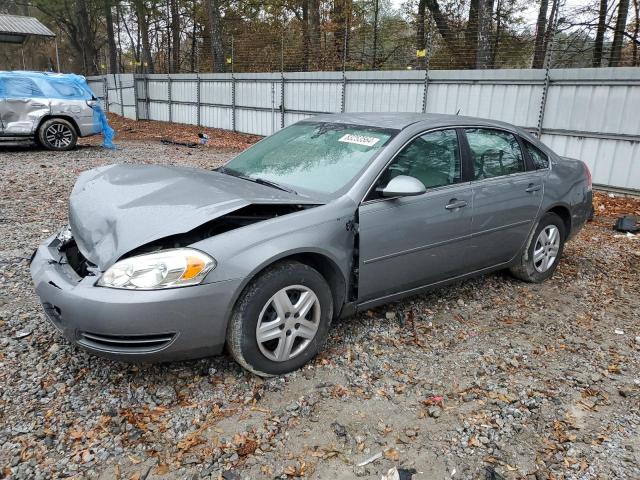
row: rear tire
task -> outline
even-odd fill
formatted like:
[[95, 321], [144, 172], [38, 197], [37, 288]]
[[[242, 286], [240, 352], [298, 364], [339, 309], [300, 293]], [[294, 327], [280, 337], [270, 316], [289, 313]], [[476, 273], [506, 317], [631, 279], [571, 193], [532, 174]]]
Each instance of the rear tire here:
[[43, 122], [38, 131], [37, 137], [38, 143], [48, 150], [59, 151], [66, 151], [75, 148], [78, 136], [75, 128], [72, 123], [67, 120], [60, 118], [52, 118]]
[[314, 357], [321, 349], [327, 336], [333, 314], [333, 300], [329, 286], [321, 274], [307, 265], [293, 261], [286, 261], [273, 266], [260, 275], [247, 286], [235, 305], [227, 332], [227, 347], [232, 356], [242, 367], [262, 377], [276, 376], [297, 370]]
[[516, 264], [509, 269], [512, 275], [521, 280], [532, 283], [541, 283], [552, 276], [557, 267], [562, 254], [566, 237], [565, 225], [562, 219], [554, 213], [549, 212], [542, 217], [531, 235]]

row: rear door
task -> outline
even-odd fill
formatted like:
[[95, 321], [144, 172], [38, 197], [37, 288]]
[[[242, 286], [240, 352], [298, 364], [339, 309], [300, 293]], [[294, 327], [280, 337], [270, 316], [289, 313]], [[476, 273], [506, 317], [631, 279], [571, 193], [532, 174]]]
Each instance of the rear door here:
[[4, 104], [1, 111], [5, 135], [25, 136], [30, 135], [35, 131], [42, 117], [50, 113], [49, 102], [44, 96], [41, 90], [31, 78], [25, 77], [12, 76], [4, 78]]
[[[361, 303], [443, 280], [459, 275], [465, 271], [465, 249], [471, 229], [472, 198], [469, 182], [463, 182], [462, 169], [462, 158], [458, 134], [454, 128], [426, 133], [415, 138], [401, 150], [383, 172], [359, 210], [359, 298]], [[407, 175], [420, 179], [426, 188], [426, 193], [414, 197], [392, 198], [382, 198], [375, 192], [375, 188], [384, 186], [396, 175]]]
[[473, 169], [472, 193], [473, 203], [472, 241], [470, 245], [469, 258], [470, 271], [499, 265], [512, 259], [522, 248], [540, 208], [544, 190], [544, 173], [529, 169], [518, 137], [511, 132], [490, 128], [466, 128], [465, 133]]

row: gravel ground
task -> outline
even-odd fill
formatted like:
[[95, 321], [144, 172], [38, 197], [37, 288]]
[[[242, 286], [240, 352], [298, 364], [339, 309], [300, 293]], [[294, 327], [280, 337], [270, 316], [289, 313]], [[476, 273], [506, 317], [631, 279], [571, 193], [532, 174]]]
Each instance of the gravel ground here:
[[[366, 312], [334, 325], [326, 351], [308, 367], [296, 373], [265, 381], [243, 371], [225, 356], [189, 362], [154, 365], [128, 365], [97, 358], [69, 346], [45, 320], [30, 281], [26, 259], [40, 240], [66, 223], [66, 200], [77, 175], [85, 169], [114, 162], [146, 162], [214, 167], [232, 154], [211, 148], [191, 149], [148, 142], [122, 141], [118, 151], [106, 151], [90, 143], [72, 152], [54, 154], [31, 148], [0, 150], [0, 477], [35, 479], [63, 477], [112, 479], [197, 478], [379, 478], [393, 468], [418, 471], [414, 479], [463, 478], [640, 479], [640, 267], [640, 241], [615, 235], [609, 218], [597, 217], [567, 248], [556, 275], [543, 285], [526, 285], [500, 272]], [[361, 467], [357, 464], [378, 455], [377, 459]]]

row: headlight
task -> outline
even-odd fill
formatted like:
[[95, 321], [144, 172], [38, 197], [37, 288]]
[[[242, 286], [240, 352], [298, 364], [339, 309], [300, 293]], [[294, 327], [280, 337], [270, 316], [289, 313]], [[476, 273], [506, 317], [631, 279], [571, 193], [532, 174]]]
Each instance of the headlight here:
[[105, 272], [98, 282], [98, 286], [123, 289], [129, 289], [150, 290], [188, 286], [199, 284], [204, 278], [208, 272], [215, 268], [216, 262], [213, 258], [206, 254], [197, 250], [188, 248], [166, 249], [159, 252], [127, 258], [116, 263]]

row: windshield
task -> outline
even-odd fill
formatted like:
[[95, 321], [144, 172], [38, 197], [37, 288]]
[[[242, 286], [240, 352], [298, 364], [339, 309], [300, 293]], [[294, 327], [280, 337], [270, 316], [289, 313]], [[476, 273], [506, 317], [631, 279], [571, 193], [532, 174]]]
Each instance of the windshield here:
[[294, 190], [309, 190], [328, 194], [336, 192], [353, 180], [372, 158], [397, 131], [372, 127], [319, 122], [301, 122], [293, 125], [261, 141], [226, 164], [222, 171], [229, 174], [263, 180], [290, 187]]

